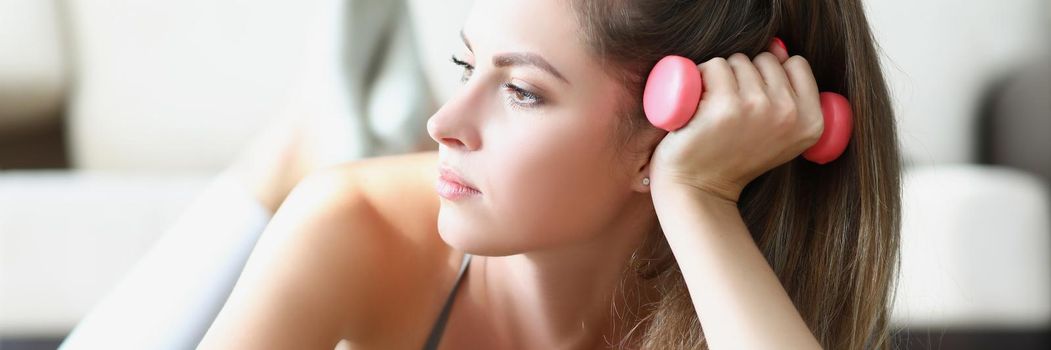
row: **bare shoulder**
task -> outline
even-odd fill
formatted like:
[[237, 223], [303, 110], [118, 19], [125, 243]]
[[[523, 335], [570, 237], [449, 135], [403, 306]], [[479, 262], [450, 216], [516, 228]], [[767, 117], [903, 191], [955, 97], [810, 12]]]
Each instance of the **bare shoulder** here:
[[395, 231], [404, 234], [405, 238], [420, 244], [432, 244], [437, 237], [429, 233], [435, 233], [439, 202], [433, 186], [437, 177], [437, 152], [425, 152], [393, 156], [373, 158], [346, 164], [331, 170], [348, 176], [336, 175], [342, 178], [353, 178], [353, 183], [347, 186], [361, 195], [365, 201], [372, 206], [379, 219], [391, 225]]
[[[455, 281], [462, 255], [445, 244], [438, 235], [436, 222], [440, 203], [434, 189], [437, 172], [437, 152], [424, 152], [365, 159], [332, 167], [309, 177], [309, 182], [303, 184], [304, 191], [326, 193], [328, 197], [320, 206], [335, 208], [342, 213], [325, 220], [335, 226], [358, 227], [349, 239], [368, 252], [358, 252], [358, 258], [348, 263], [372, 267], [366, 271], [357, 271], [350, 279], [371, 285], [372, 295], [346, 299], [348, 308], [359, 312], [348, 312], [344, 336], [350, 340], [359, 339], [364, 343], [384, 343], [390, 339], [364, 339], [363, 333], [374, 336], [398, 334], [411, 344], [415, 343], [408, 331], [431, 321], [430, 313], [436, 316], [446, 292]], [[383, 320], [380, 314], [390, 317]], [[378, 305], [380, 309], [368, 309]]]
[[461, 255], [440, 241], [436, 226], [439, 203], [433, 189], [437, 162], [436, 154], [432, 152], [366, 159], [331, 167], [310, 175], [296, 186], [274, 216], [256, 246], [229, 300], [202, 344], [213, 344], [217, 348], [310, 348], [314, 345], [330, 348], [342, 338], [360, 346], [388, 341], [398, 329], [406, 344], [422, 343], [426, 330], [407, 332], [422, 329], [439, 311], [441, 298], [454, 281]]

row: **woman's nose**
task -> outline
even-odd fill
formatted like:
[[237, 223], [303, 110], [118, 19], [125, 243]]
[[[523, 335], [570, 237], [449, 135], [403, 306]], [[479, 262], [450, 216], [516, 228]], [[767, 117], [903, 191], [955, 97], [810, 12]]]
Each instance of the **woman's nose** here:
[[467, 111], [475, 108], [465, 108], [464, 101], [458, 101], [462, 97], [455, 97], [444, 105], [433, 115], [427, 120], [427, 129], [431, 138], [440, 144], [450, 148], [465, 151], [478, 150], [481, 145], [481, 139], [478, 131], [477, 118]]

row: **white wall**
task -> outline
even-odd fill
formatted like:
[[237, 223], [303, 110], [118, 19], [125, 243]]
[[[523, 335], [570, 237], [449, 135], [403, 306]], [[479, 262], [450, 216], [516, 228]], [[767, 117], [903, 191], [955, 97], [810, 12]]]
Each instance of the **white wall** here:
[[883, 51], [883, 63], [899, 121], [899, 133], [906, 158], [920, 164], [969, 162], [975, 159], [973, 147], [978, 102], [982, 92], [993, 79], [1018, 63], [1035, 58], [1051, 44], [1051, 9], [1046, 0], [967, 1], [941, 0], [910, 1], [906, 0], [871, 0], [864, 3], [877, 40]]
[[70, 128], [72, 158], [76, 167], [87, 169], [218, 169], [226, 165], [261, 126], [278, 112], [303, 58], [306, 34], [324, 2], [230, 0], [226, 1], [198, 0], [162, 1], [128, 0], [80, 0], [68, 2], [76, 84]]

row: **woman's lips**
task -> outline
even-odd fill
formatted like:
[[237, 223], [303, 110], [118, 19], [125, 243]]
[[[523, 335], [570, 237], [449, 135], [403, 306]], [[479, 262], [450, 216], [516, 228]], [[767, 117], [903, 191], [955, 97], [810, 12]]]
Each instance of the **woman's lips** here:
[[445, 167], [439, 169], [440, 175], [436, 184], [436, 190], [441, 197], [451, 200], [458, 200], [473, 197], [481, 194], [481, 192], [472, 186], [454, 171]]

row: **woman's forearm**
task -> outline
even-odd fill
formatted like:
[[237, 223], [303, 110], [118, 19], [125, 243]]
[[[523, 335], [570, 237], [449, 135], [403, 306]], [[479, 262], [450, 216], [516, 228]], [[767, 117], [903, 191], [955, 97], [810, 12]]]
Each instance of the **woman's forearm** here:
[[746, 227], [735, 203], [706, 194], [701, 191], [686, 186], [653, 190], [654, 204], [665, 235], [681, 270], [710, 348], [715, 349], [745, 348], [752, 349], [812, 349], [821, 347], [808, 328], [770, 266], [754, 242]]

